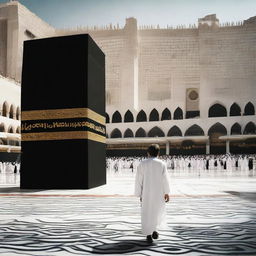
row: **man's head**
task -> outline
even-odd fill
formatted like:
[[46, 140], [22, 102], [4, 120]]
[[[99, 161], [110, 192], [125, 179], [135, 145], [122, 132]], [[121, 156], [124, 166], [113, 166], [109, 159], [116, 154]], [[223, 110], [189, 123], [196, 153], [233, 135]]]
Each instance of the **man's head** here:
[[148, 156], [153, 157], [157, 157], [159, 155], [160, 149], [159, 145], [157, 144], [153, 144], [149, 146], [147, 150]]

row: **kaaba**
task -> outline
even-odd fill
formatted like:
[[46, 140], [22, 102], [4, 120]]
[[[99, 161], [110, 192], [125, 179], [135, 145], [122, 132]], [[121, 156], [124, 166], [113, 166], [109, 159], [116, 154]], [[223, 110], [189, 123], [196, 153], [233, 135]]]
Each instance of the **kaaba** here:
[[21, 168], [21, 175], [20, 188], [25, 189], [87, 189], [106, 184], [105, 138], [105, 56], [102, 51], [88, 34], [74, 35], [24, 41], [21, 93], [21, 135], [22, 139]]

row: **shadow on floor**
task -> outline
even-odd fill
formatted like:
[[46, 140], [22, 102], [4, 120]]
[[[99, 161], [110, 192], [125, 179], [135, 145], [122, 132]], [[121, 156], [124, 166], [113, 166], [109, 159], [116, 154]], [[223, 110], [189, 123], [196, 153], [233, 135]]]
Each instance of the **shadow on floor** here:
[[43, 191], [45, 191], [45, 189], [22, 189], [19, 187], [3, 187], [5, 188], [0, 188], [0, 193], [33, 193]]
[[222, 191], [224, 192], [232, 195], [235, 196], [239, 197], [239, 198], [251, 201], [256, 201], [256, 192], [246, 192], [230, 191]]
[[126, 241], [121, 241], [114, 243], [105, 244], [94, 247], [92, 253], [103, 254], [118, 254], [129, 253], [144, 250], [146, 250], [155, 245], [155, 243], [150, 244], [145, 240], [124, 240]]

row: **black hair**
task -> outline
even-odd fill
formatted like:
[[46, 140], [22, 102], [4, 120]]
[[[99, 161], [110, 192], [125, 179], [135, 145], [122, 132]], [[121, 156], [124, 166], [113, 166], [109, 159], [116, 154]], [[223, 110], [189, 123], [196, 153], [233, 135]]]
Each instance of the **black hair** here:
[[157, 157], [159, 155], [160, 149], [159, 145], [157, 144], [152, 144], [148, 147], [147, 151], [149, 155], [153, 157]]

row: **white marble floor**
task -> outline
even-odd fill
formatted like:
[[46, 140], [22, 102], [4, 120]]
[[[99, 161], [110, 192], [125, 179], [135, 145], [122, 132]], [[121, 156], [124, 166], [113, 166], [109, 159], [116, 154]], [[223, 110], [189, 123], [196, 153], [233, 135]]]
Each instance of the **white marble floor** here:
[[[218, 195], [227, 195], [226, 191], [256, 192], [256, 170], [244, 171], [225, 171], [223, 170], [219, 171], [215, 170], [203, 171], [197, 172], [199, 171], [181, 170], [169, 170], [169, 175], [171, 190], [171, 195], [176, 196], [195, 196]], [[129, 168], [121, 173], [107, 173], [107, 184], [93, 189], [87, 190], [34, 190], [32, 194], [45, 195], [89, 195], [120, 196], [132, 196], [134, 191], [134, 183], [135, 175]], [[20, 179], [19, 174], [0, 174], [0, 195], [2, 192], [15, 194], [19, 193], [24, 194], [24, 190], [19, 190], [19, 183]]]
[[190, 255], [212, 255], [256, 255], [256, 171], [240, 172], [220, 172], [212, 171], [207, 173], [170, 171], [171, 193], [172, 197], [171, 202], [167, 204], [167, 227], [161, 231], [159, 240], [150, 246], [145, 242], [145, 238], [140, 234], [140, 205], [137, 198], [132, 196], [133, 192], [134, 175], [127, 170], [120, 174], [108, 174], [107, 185], [90, 190], [44, 190], [40, 191], [30, 190], [22, 190], [18, 189], [19, 175], [7, 174], [0, 176], [0, 255], [7, 256], [29, 255], [34, 256], [97, 255]]

